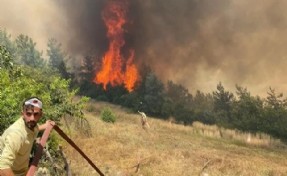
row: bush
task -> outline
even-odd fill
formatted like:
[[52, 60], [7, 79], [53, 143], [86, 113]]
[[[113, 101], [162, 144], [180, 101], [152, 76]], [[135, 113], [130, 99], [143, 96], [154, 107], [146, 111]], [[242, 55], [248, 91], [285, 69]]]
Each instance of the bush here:
[[[44, 102], [45, 117], [41, 118], [40, 124], [45, 122], [48, 119], [55, 121], [58, 124], [60, 124], [61, 118], [65, 115], [69, 115], [74, 118], [85, 121], [82, 110], [89, 98], [82, 98], [78, 100], [74, 100], [77, 90], [70, 89], [70, 80], [63, 79], [57, 74], [46, 68], [36, 68], [23, 65], [22, 66], [14, 64], [13, 59], [5, 47], [0, 45], [0, 116], [0, 134], [20, 116], [23, 101], [28, 97], [37, 96]], [[80, 129], [87, 129], [84, 127]]]
[[104, 108], [101, 112], [101, 118], [104, 122], [113, 123], [116, 121], [116, 117], [115, 116], [110, 108]]

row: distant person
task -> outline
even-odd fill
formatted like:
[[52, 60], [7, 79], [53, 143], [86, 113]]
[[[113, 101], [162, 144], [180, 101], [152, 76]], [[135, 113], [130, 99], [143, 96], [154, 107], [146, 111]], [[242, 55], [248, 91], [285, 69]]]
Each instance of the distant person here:
[[144, 112], [138, 111], [139, 114], [141, 114], [141, 120], [143, 129], [145, 129], [150, 128], [149, 123], [148, 125], [146, 114]]
[[42, 107], [42, 102], [37, 97], [33, 97], [24, 101], [22, 107], [22, 116], [6, 129], [0, 138], [0, 176], [25, 176], [28, 170], [29, 164], [29, 160], [32, 147], [35, 140], [37, 136], [39, 131], [44, 130], [50, 121], [48, 121], [44, 124], [39, 126], [38, 122], [41, 118], [43, 114]]

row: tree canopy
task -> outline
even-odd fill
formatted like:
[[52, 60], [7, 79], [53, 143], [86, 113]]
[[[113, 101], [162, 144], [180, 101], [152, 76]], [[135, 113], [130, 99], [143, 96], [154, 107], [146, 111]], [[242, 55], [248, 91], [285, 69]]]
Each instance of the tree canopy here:
[[0, 44], [0, 117], [0, 133], [16, 119], [20, 116], [21, 106], [25, 99], [32, 96], [36, 96], [43, 100], [45, 116], [42, 121], [49, 119], [59, 122], [62, 117], [66, 114], [82, 119], [84, 118], [82, 111], [83, 103], [88, 99], [84, 98], [76, 101], [74, 100], [77, 90], [70, 90], [70, 80], [65, 80], [47, 68], [45, 70], [38, 67], [32, 67], [29, 65], [17, 65], [6, 48]]

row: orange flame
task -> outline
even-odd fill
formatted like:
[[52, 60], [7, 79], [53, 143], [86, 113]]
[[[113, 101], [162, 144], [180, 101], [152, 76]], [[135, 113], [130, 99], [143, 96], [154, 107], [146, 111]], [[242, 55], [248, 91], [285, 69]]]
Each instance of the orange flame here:
[[123, 36], [124, 32], [123, 26], [127, 21], [126, 17], [127, 7], [128, 4], [124, 1], [119, 1], [113, 0], [115, 1], [108, 1], [107, 5], [102, 14], [103, 19], [107, 28], [107, 36], [109, 40], [109, 49], [105, 54], [102, 61], [102, 65], [100, 71], [96, 75], [93, 81], [98, 84], [102, 84], [105, 90], [108, 83], [110, 83], [112, 86], [124, 84], [127, 90], [130, 92], [133, 90], [135, 84], [139, 77], [137, 68], [134, 63], [134, 50], [130, 50], [130, 55], [128, 59], [124, 58], [121, 53], [121, 48], [125, 45], [125, 41]]

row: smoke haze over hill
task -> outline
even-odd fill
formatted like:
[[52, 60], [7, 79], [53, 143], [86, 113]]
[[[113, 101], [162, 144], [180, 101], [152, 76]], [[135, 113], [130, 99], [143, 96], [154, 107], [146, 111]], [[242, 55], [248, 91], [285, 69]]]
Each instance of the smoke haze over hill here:
[[[135, 57], [137, 64], [145, 63], [152, 67], [163, 81], [170, 80], [183, 85], [192, 92], [198, 89], [207, 92], [215, 90], [218, 83], [222, 82], [225, 88], [234, 91], [235, 83], [248, 88], [253, 95], [261, 95], [265, 96], [269, 86], [283, 93], [287, 92], [287, 69], [285, 69], [287, 62], [287, 52], [285, 48], [287, 44], [286, 30], [287, 24], [287, 11], [283, 8], [287, 6], [287, 1], [279, 0], [263, 0], [259, 2], [254, 0], [213, 0], [129, 0], [129, 22], [126, 26], [126, 45], [135, 49]], [[80, 1], [72, 0], [44, 0], [40, 1], [34, 0], [29, 1], [19, 0], [2, 0], [0, 10], [0, 27], [15, 36], [21, 33], [28, 35], [35, 41], [41, 50], [46, 50], [46, 44], [49, 38], [53, 37], [63, 44], [64, 49], [71, 55], [82, 56], [91, 52], [95, 52], [102, 56], [108, 46], [108, 41], [106, 37], [106, 30], [100, 13], [105, 5], [105, 0], [84, 0]]]

